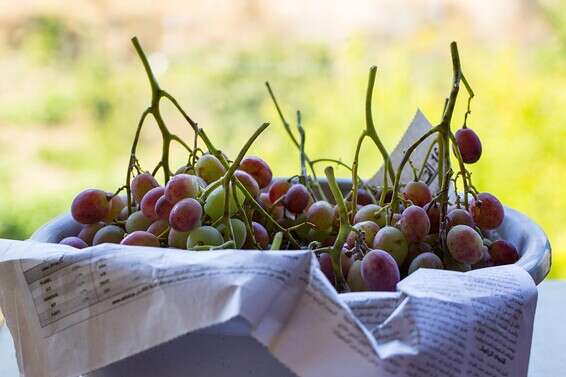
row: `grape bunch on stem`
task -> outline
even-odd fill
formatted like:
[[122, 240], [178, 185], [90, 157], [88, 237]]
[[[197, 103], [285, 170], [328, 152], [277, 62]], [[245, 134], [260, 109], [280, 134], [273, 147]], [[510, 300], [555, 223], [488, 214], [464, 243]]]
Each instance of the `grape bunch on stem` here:
[[[265, 122], [255, 130], [232, 161], [219, 149], [172, 95], [160, 87], [138, 39], [134, 37], [132, 42], [147, 74], [152, 92], [150, 105], [143, 111], [134, 136], [124, 185], [113, 193], [89, 188], [76, 196], [71, 207], [72, 218], [84, 225], [77, 235], [63, 239], [60, 243], [79, 248], [106, 243], [140, 246], [165, 247], [198, 251], [230, 249], [247, 250], [309, 249], [318, 259], [321, 270], [339, 292], [371, 290], [393, 290], [401, 278], [421, 268], [465, 270], [515, 262], [518, 258], [517, 248], [505, 240], [493, 240], [491, 231], [500, 226], [504, 218], [503, 206], [494, 195], [477, 192], [466, 165], [478, 162], [482, 152], [481, 143], [476, 133], [467, 126], [474, 94], [462, 71], [456, 42], [451, 43], [453, 80], [440, 123], [421, 135], [405, 152], [399, 164], [394, 165], [378, 134], [373, 120], [372, 99], [377, 70], [375, 66], [370, 68], [365, 104], [365, 127], [358, 138], [352, 165], [330, 158], [311, 159], [305, 149], [306, 135], [299, 110], [296, 114], [296, 131], [288, 122], [269, 83], [266, 87], [285, 130], [299, 153], [299, 174], [288, 178], [274, 178], [270, 166], [260, 157], [247, 155], [249, 148], [270, 124]], [[136, 154], [142, 130], [149, 115], [155, 119], [162, 138], [161, 158], [151, 171], [143, 171]], [[376, 187], [358, 176], [360, 152], [365, 140], [376, 146], [384, 163], [383, 183]], [[190, 142], [171, 132], [162, 116], [160, 108], [162, 100], [170, 101], [181, 114], [194, 133]], [[462, 127], [454, 134], [450, 128], [461, 83], [467, 89], [468, 99]], [[316, 166], [321, 163], [343, 166], [351, 172], [351, 188], [339, 186], [332, 165], [324, 168], [325, 182], [317, 176]], [[421, 181], [425, 165], [434, 148], [438, 150], [437, 189], [434, 193], [429, 182]], [[173, 172], [170, 165], [170, 151], [172, 143], [180, 144], [187, 154], [187, 162]], [[411, 158], [414, 151], [429, 138], [433, 137], [420, 170], [415, 167]], [[415, 178], [410, 182], [402, 182], [402, 174], [409, 164]], [[451, 166], [451, 152], [457, 164], [456, 175]], [[155, 178], [160, 171], [163, 175], [163, 185]], [[461, 179], [463, 192], [457, 190]]]

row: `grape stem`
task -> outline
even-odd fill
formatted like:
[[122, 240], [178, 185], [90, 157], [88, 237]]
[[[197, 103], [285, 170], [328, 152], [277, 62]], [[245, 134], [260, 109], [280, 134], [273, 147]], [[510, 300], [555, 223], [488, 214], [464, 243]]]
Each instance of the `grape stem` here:
[[335, 201], [338, 206], [340, 223], [338, 234], [332, 248], [330, 250], [332, 265], [336, 278], [336, 290], [339, 292], [350, 291], [345, 280], [341, 265], [340, 256], [341, 252], [351, 228], [349, 220], [347, 207], [342, 193], [336, 181], [333, 168], [329, 166], [330, 167], [325, 168], [325, 174], [327, 178], [329, 187]]

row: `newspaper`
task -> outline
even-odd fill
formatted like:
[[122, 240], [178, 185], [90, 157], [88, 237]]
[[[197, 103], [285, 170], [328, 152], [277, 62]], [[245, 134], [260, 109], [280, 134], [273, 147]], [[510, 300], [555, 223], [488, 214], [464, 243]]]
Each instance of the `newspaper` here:
[[271, 354], [297, 376], [526, 376], [537, 292], [531, 277], [521, 267], [509, 266], [482, 269], [466, 273], [421, 269], [399, 283], [397, 292], [367, 292], [338, 295], [319, 269], [316, 258], [308, 251], [265, 251], [235, 250], [199, 252], [105, 244], [80, 250], [57, 244], [1, 240], [0, 245], [0, 303], [13, 337], [22, 376], [30, 377], [70, 377], [85, 374], [195, 331], [227, 323], [237, 318], [247, 325], [245, 333], [265, 346]]

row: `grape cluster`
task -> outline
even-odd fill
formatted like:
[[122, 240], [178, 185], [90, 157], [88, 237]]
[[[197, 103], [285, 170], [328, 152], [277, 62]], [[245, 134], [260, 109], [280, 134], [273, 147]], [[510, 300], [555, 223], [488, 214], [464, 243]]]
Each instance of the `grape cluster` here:
[[[274, 178], [270, 166], [258, 156], [245, 156], [251, 144], [268, 125], [260, 126], [233, 161], [216, 148], [201, 128], [197, 127], [175, 100], [152, 81], [153, 95], [171, 100], [195, 131], [195, 147], [199, 138], [205, 144], [206, 152], [199, 147], [192, 148], [165, 128], [162, 134], [166, 147], [174, 140], [182, 144], [189, 153], [188, 162], [172, 173], [169, 167], [168, 148], [164, 148], [163, 158], [151, 173], [141, 169], [135, 156], [136, 136], [128, 169], [126, 185], [114, 193], [89, 188], [76, 196], [71, 205], [71, 216], [83, 226], [77, 235], [63, 239], [60, 243], [80, 249], [104, 243], [183, 249], [195, 251], [225, 249], [290, 250], [309, 249], [317, 257], [323, 273], [338, 291], [393, 291], [401, 278], [422, 268], [465, 270], [517, 262], [519, 255], [514, 245], [504, 240], [489, 240], [490, 231], [499, 227], [504, 219], [504, 207], [494, 195], [477, 191], [465, 166], [479, 160], [482, 151], [480, 139], [466, 124], [469, 108], [462, 128], [453, 135], [449, 129], [449, 117], [408, 149], [400, 165], [393, 167], [375, 131], [371, 117], [371, 108], [367, 107], [367, 127], [358, 142], [358, 151], [364, 138], [369, 138], [378, 146], [386, 162], [384, 185], [375, 186], [357, 177], [358, 152], [350, 168], [353, 186], [345, 191], [339, 188], [332, 167], [325, 168], [328, 188], [323, 187], [304, 148], [304, 133], [298, 116], [299, 140], [292, 132], [281, 112], [270, 87], [268, 89], [286, 129], [299, 150], [301, 173], [290, 178]], [[400, 177], [412, 151], [429, 135], [438, 134], [435, 144], [442, 145], [438, 175], [440, 188], [433, 191], [431, 183], [420, 180], [422, 173], [413, 166], [414, 180], [402, 183]], [[450, 149], [461, 169], [454, 178], [450, 166]], [[376, 71], [372, 67], [366, 105], [371, 107], [371, 92]], [[154, 106], [160, 106], [154, 99], [148, 111], [164, 124]], [[164, 185], [155, 177], [160, 168], [164, 174]], [[145, 58], [138, 43], [133, 41], [141, 58]], [[460, 179], [463, 184], [463, 194], [456, 189]], [[445, 115], [450, 112], [453, 107], [449, 103]]]

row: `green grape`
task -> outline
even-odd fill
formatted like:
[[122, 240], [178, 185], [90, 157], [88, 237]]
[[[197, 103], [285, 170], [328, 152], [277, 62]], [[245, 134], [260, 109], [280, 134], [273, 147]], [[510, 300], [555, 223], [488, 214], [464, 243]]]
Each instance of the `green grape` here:
[[218, 246], [224, 243], [224, 240], [221, 233], [214, 227], [205, 225], [200, 227], [196, 228], [189, 233], [187, 240], [187, 249], [191, 249], [197, 246], [207, 245], [208, 246]]
[[[238, 249], [242, 248], [246, 240], [247, 234], [245, 223], [239, 219], [235, 218], [230, 219], [234, 235], [236, 247]], [[217, 229], [223, 234], [225, 234], [225, 224], [220, 224]]]
[[153, 221], [148, 218], [140, 211], [136, 211], [131, 214], [128, 218], [125, 226], [127, 233], [132, 233], [135, 231], [146, 231]]
[[107, 225], [97, 231], [93, 239], [93, 245], [96, 245], [104, 243], [110, 243], [119, 244], [123, 239], [125, 234], [124, 230], [120, 227], [115, 225]]
[[[225, 191], [223, 186], [219, 186], [210, 193], [206, 199], [204, 206], [204, 210], [207, 215], [214, 221], [223, 216], [224, 214]], [[232, 216], [237, 210], [236, 202], [232, 194], [233, 186], [231, 188], [231, 193], [229, 199], [229, 216]], [[236, 188], [236, 194], [241, 204], [244, 202], [245, 197], [242, 191]]]

